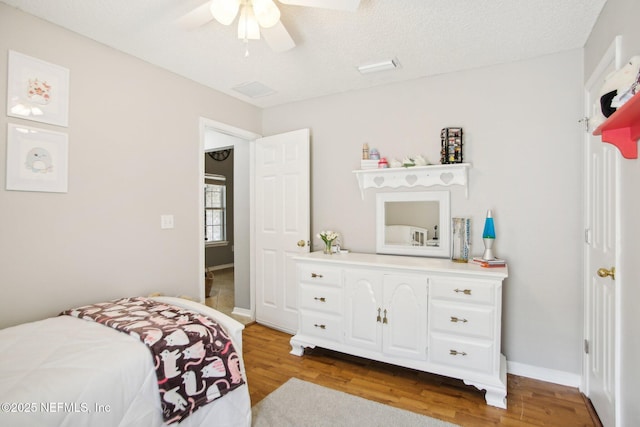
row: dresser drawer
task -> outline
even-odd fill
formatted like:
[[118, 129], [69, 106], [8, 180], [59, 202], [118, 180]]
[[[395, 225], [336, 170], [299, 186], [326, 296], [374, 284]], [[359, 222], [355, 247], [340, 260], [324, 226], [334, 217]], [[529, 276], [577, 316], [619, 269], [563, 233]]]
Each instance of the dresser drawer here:
[[304, 310], [300, 310], [300, 314], [299, 318], [300, 322], [299, 329], [299, 334], [307, 335], [321, 338], [338, 342], [341, 342], [342, 332], [342, 326], [341, 317], [337, 317], [313, 311]]
[[442, 332], [452, 334], [458, 334], [481, 338], [493, 339], [494, 335], [495, 309], [490, 306], [448, 303], [440, 300], [433, 300], [430, 309], [430, 331]]
[[431, 282], [430, 293], [432, 299], [444, 299], [454, 301], [459, 301], [468, 303], [489, 304], [493, 304], [495, 300], [496, 285], [492, 282], [479, 280], [461, 279], [453, 279], [433, 278]]
[[431, 362], [463, 369], [476, 372], [491, 374], [493, 371], [492, 363], [494, 359], [494, 345], [492, 341], [459, 340], [448, 336], [437, 334], [431, 334], [429, 352]]
[[341, 315], [342, 313], [342, 290], [336, 287], [323, 285], [313, 285], [305, 283], [301, 283], [299, 288], [300, 308], [303, 309], [308, 309]]
[[299, 264], [298, 268], [299, 282], [302, 283], [308, 283], [335, 286], [341, 286], [341, 269], [314, 264]]

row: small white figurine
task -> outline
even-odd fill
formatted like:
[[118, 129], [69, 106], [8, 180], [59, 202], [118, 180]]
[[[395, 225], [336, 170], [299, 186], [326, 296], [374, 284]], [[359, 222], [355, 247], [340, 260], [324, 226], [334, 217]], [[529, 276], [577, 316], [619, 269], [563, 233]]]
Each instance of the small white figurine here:
[[410, 167], [415, 166], [415, 165], [414, 161], [410, 158], [409, 157], [405, 157], [402, 162], [402, 166], [406, 167]]
[[392, 159], [388, 161], [389, 165], [389, 167], [394, 168], [398, 168], [402, 167], [402, 163], [398, 160], [395, 158]]
[[429, 163], [428, 162], [424, 157], [420, 155], [416, 155], [414, 158], [414, 162], [416, 166], [425, 166]]

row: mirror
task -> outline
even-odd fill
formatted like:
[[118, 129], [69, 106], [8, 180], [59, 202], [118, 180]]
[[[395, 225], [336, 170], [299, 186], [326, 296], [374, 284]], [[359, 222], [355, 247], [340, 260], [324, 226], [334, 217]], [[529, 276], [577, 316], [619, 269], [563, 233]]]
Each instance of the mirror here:
[[376, 253], [390, 254], [449, 258], [450, 254], [450, 202], [449, 191], [432, 191], [430, 192], [408, 192], [378, 193], [376, 204]]

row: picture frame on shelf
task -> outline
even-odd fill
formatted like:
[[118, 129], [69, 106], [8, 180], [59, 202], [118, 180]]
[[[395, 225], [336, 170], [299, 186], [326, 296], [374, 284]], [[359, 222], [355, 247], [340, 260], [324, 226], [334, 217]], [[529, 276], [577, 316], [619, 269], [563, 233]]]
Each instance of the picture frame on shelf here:
[[10, 49], [8, 61], [7, 102], [7, 115], [13, 117], [44, 123], [65, 127], [68, 127], [69, 113], [69, 69], [14, 51]]
[[64, 133], [9, 123], [8, 128], [6, 168], [6, 189], [18, 191], [53, 192], [66, 193], [68, 189], [68, 135]]

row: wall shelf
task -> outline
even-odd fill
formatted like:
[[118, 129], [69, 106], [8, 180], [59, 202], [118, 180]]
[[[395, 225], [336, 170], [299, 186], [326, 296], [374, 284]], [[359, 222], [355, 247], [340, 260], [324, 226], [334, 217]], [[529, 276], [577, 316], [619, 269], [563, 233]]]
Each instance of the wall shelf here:
[[601, 124], [593, 133], [593, 135], [602, 135], [602, 141], [615, 145], [620, 151], [623, 157], [629, 159], [636, 159], [638, 155], [637, 141], [640, 137], [640, 93], [635, 95]]
[[387, 187], [391, 188], [423, 186], [427, 187], [437, 185], [445, 186], [456, 185], [460, 185], [465, 186], [465, 194], [468, 199], [468, 169], [472, 166], [468, 163], [420, 166], [404, 168], [370, 169], [353, 171], [357, 178], [361, 193], [362, 199], [364, 199], [364, 193], [366, 188], [383, 188]]

